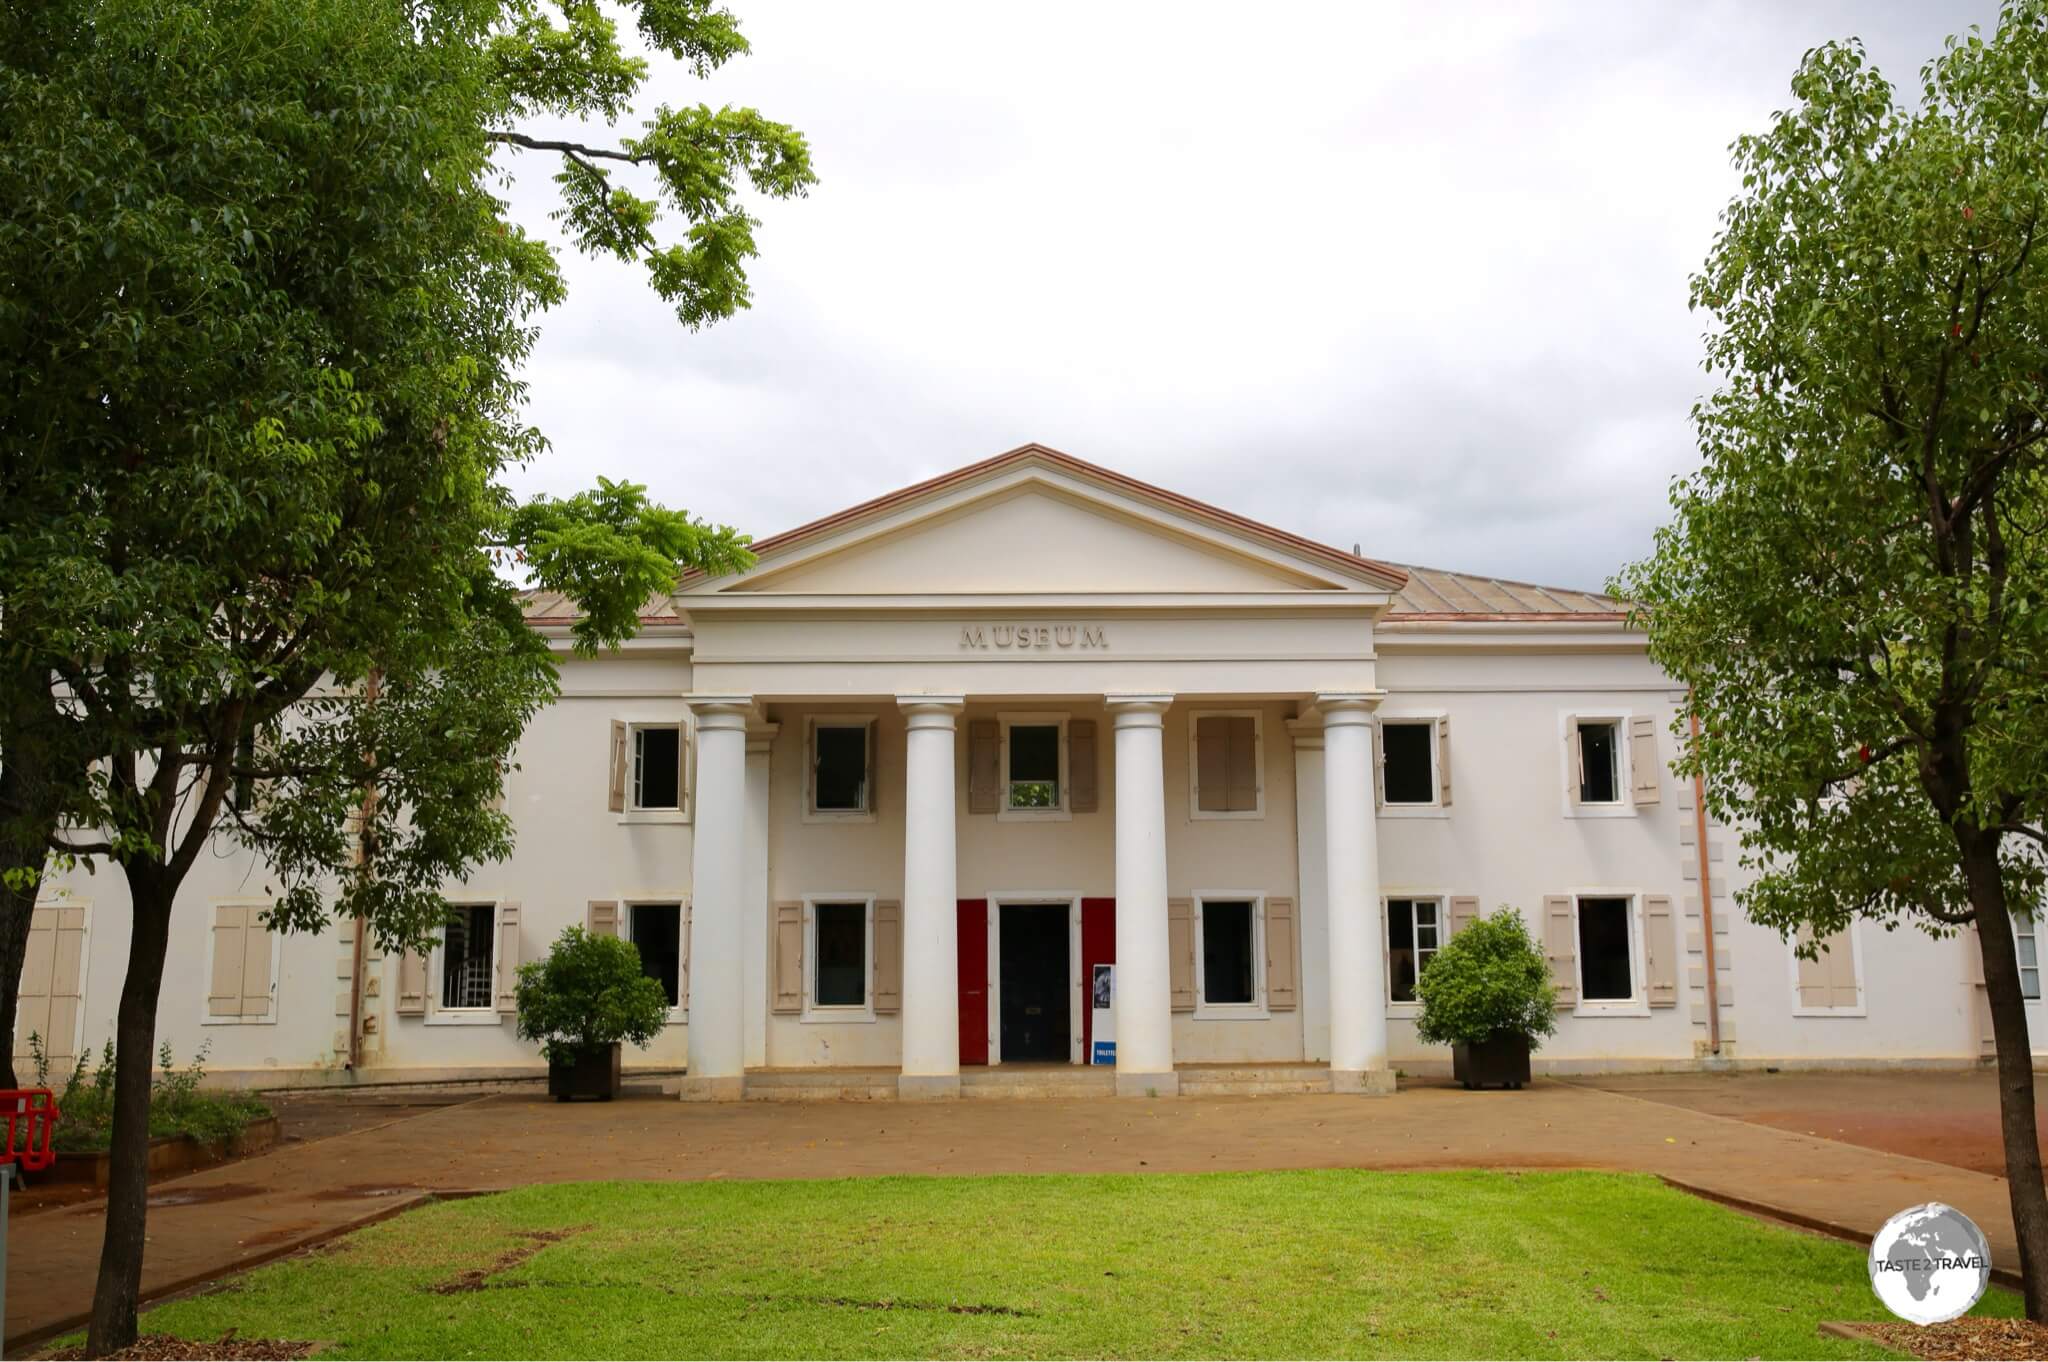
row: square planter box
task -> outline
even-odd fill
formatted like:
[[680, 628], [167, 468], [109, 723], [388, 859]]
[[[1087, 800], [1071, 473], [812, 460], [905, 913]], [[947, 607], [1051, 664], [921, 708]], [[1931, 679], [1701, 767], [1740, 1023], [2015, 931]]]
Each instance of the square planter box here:
[[[207, 1143], [190, 1136], [164, 1136], [151, 1139], [147, 1163], [150, 1182], [174, 1177], [232, 1159], [262, 1152], [277, 1143], [281, 1135], [281, 1121], [274, 1116], [254, 1120], [224, 1141]], [[103, 1152], [62, 1152], [44, 1176], [53, 1183], [87, 1183], [104, 1190], [110, 1182], [110, 1154]]]
[[609, 1102], [621, 1092], [621, 1044], [614, 1043], [604, 1046], [582, 1047], [575, 1059], [567, 1063], [549, 1062], [548, 1091], [558, 1102], [577, 1097], [587, 1097]]
[[1496, 1036], [1478, 1044], [1453, 1046], [1453, 1077], [1468, 1089], [1490, 1086], [1518, 1089], [1531, 1080], [1530, 1048], [1526, 1038], [1519, 1036]]

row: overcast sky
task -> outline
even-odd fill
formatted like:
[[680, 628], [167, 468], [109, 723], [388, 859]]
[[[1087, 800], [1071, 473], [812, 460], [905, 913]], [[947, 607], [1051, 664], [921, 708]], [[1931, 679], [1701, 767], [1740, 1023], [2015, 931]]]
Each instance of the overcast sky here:
[[[1726, 146], [1789, 101], [1787, 81], [1805, 49], [1856, 34], [1895, 85], [1907, 86], [1947, 32], [1995, 20], [1995, 0], [1949, 3], [1160, 5], [729, 3], [755, 49], [705, 83], [662, 61], [644, 102], [748, 104], [806, 133], [823, 183], [804, 200], [762, 205], [752, 311], [697, 334], [684, 330], [631, 266], [569, 258], [570, 302], [549, 315], [531, 368], [532, 414], [554, 449], [515, 480], [520, 491], [572, 492], [602, 474], [645, 482], [659, 499], [761, 536], [1032, 440], [1320, 540], [1392, 560], [1592, 589], [1649, 546], [1672, 477], [1693, 464], [1688, 411], [1705, 384], [1685, 287], [1735, 186]], [[514, 195], [523, 220], [541, 225], [553, 187], [534, 173]]]

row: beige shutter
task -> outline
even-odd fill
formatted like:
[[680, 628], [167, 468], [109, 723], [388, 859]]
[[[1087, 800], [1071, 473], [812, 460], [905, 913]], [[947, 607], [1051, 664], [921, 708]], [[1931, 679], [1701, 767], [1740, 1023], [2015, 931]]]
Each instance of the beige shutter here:
[[628, 731], [625, 722], [613, 720], [610, 726], [608, 810], [615, 813], [624, 812], [625, 808], [628, 762]]
[[975, 719], [968, 724], [969, 766], [968, 813], [973, 814], [996, 814], [1000, 806], [999, 723], [992, 719]]
[[1566, 752], [1565, 769], [1568, 801], [1575, 806], [1580, 802], [1580, 795], [1584, 782], [1583, 753], [1579, 738], [1577, 717], [1573, 716], [1567, 719], [1565, 727]]
[[1372, 769], [1373, 795], [1376, 810], [1384, 805], [1384, 776], [1385, 754], [1383, 735], [1383, 725], [1376, 723], [1370, 728], [1370, 762]]
[[[1846, 929], [1834, 933], [1821, 940], [1816, 959], [1795, 956], [1799, 1006], [1812, 1009], [1855, 1008], [1859, 1001], [1853, 944]], [[1801, 945], [1813, 940], [1812, 928], [1808, 926], [1800, 929], [1794, 940]]]
[[879, 808], [878, 721], [871, 720], [866, 726], [866, 760], [863, 796], [865, 812], [872, 816], [878, 814]]
[[212, 966], [208, 1000], [208, 1015], [214, 1017], [235, 1017], [241, 1015], [246, 945], [246, 916], [249, 910], [242, 905], [216, 905], [212, 930]]
[[1793, 944], [1795, 953], [1796, 979], [1799, 1005], [1803, 1008], [1826, 1008], [1830, 1006], [1830, 984], [1827, 959], [1824, 954], [1810, 960], [1797, 952], [1813, 940], [1812, 928], [1808, 925], [1800, 928], [1795, 935]]
[[617, 901], [589, 901], [587, 905], [586, 928], [591, 935], [616, 938], [620, 935], [620, 910]]
[[520, 962], [520, 925], [521, 905], [517, 902], [506, 902], [499, 905], [496, 958], [494, 962], [496, 979], [496, 1007], [499, 1014], [508, 1015], [516, 1012], [517, 973]]
[[1259, 789], [1257, 722], [1253, 716], [1225, 716], [1223, 722], [1228, 738], [1227, 790], [1225, 808], [1233, 813], [1257, 810]]
[[31, 1032], [39, 1038], [53, 1073], [68, 1075], [77, 1062], [78, 1022], [82, 1001], [85, 925], [85, 908], [76, 906], [34, 908], [18, 1001], [14, 1055], [19, 1073], [32, 1058], [27, 1042]]
[[1437, 774], [1439, 785], [1439, 804], [1444, 807], [1451, 807], [1453, 790], [1452, 781], [1450, 726], [1448, 716], [1437, 718], [1436, 725], [1437, 749]]
[[1629, 749], [1634, 804], [1638, 807], [1657, 804], [1660, 799], [1660, 779], [1661, 761], [1658, 750], [1655, 717], [1639, 714], [1628, 719]]
[[1643, 913], [1647, 976], [1647, 995], [1649, 1007], [1675, 1007], [1677, 1002], [1677, 975], [1676, 938], [1672, 899], [1665, 895], [1646, 895], [1643, 902]]
[[1171, 1011], [1193, 1011], [1196, 1001], [1193, 916], [1192, 900], [1185, 898], [1172, 898], [1168, 903]]
[[1988, 1001], [1988, 986], [1983, 970], [1981, 937], [1978, 927], [1972, 922], [1961, 935], [1967, 951], [1966, 969], [1972, 995], [1972, 1010], [1978, 1041], [1979, 1057], [1995, 1057], [1997, 1052], [1994, 1024]]
[[244, 1018], [266, 1018], [272, 1015], [272, 984], [273, 936], [266, 917], [267, 909], [249, 906], [245, 911], [243, 962], [240, 1013]]
[[1069, 808], [1073, 813], [1093, 813], [1099, 809], [1099, 768], [1097, 752], [1097, 727], [1094, 720], [1070, 720], [1068, 727], [1069, 773]]
[[1294, 899], [1288, 898], [1267, 898], [1265, 917], [1266, 937], [1267, 1005], [1271, 1011], [1289, 1011], [1297, 1008], [1297, 931]]
[[677, 806], [679, 811], [687, 813], [692, 809], [690, 784], [692, 739], [692, 728], [686, 723], [679, 723], [677, 727], [678, 739]]
[[426, 1008], [426, 988], [427, 960], [421, 952], [405, 951], [399, 956], [398, 973], [398, 993], [394, 1012], [400, 1016], [424, 1016]]
[[792, 1014], [801, 1012], [803, 989], [803, 934], [802, 905], [798, 902], [778, 902], [775, 906], [775, 927], [772, 965], [773, 1013]]
[[1448, 930], [1446, 938], [1454, 936], [1479, 917], [1479, 899], [1475, 896], [1453, 896], [1449, 899]]
[[678, 997], [681, 1008], [686, 1012], [689, 1006], [690, 992], [691, 939], [693, 924], [693, 908], [691, 903], [685, 902], [679, 906], [680, 919], [680, 931]]
[[1197, 715], [1192, 720], [1195, 725], [1196, 769], [1196, 806], [1199, 811], [1220, 812], [1228, 809], [1229, 777], [1229, 737], [1223, 716]]
[[1544, 949], [1555, 991], [1556, 1005], [1560, 1010], [1575, 1006], [1577, 998], [1576, 953], [1576, 926], [1572, 900], [1569, 896], [1552, 895], [1544, 897]]
[[877, 900], [873, 910], [874, 970], [874, 1012], [885, 1015], [900, 1013], [903, 965], [902, 906], [898, 900]]

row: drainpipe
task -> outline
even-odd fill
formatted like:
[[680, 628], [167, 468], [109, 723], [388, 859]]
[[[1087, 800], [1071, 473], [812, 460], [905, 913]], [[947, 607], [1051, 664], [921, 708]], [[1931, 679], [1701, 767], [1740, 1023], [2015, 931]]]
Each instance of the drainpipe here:
[[[1711, 1054], [1719, 1055], [1722, 1047], [1718, 1007], [1718, 985], [1708, 835], [1708, 820], [1705, 802], [1705, 784], [1703, 772], [1696, 772], [1694, 778], [1696, 841], [1705, 969], [1705, 987], [1709, 1048]], [[1702, 733], [1697, 710], [1692, 709], [1689, 715], [1691, 737], [1696, 750]]]
[[[361, 1061], [365, 967], [366, 963], [366, 920], [360, 913], [353, 918], [347, 1070], [352, 1074], [358, 1072]], [[369, 857], [368, 831], [376, 806], [376, 787], [373, 781], [365, 786], [359, 810], [359, 824], [354, 855], [358, 867], [366, 865]], [[364, 696], [365, 704], [375, 704], [381, 688], [381, 670], [373, 667], [366, 676]]]

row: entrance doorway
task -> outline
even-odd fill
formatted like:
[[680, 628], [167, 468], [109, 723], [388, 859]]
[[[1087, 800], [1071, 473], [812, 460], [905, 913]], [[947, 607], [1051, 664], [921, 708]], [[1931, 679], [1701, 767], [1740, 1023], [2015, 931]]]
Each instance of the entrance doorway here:
[[1005, 1062], [1071, 1062], [1072, 1050], [1073, 973], [1070, 952], [1070, 907], [1065, 903], [1048, 904], [1003, 904], [999, 911], [998, 978], [1000, 1057]]

